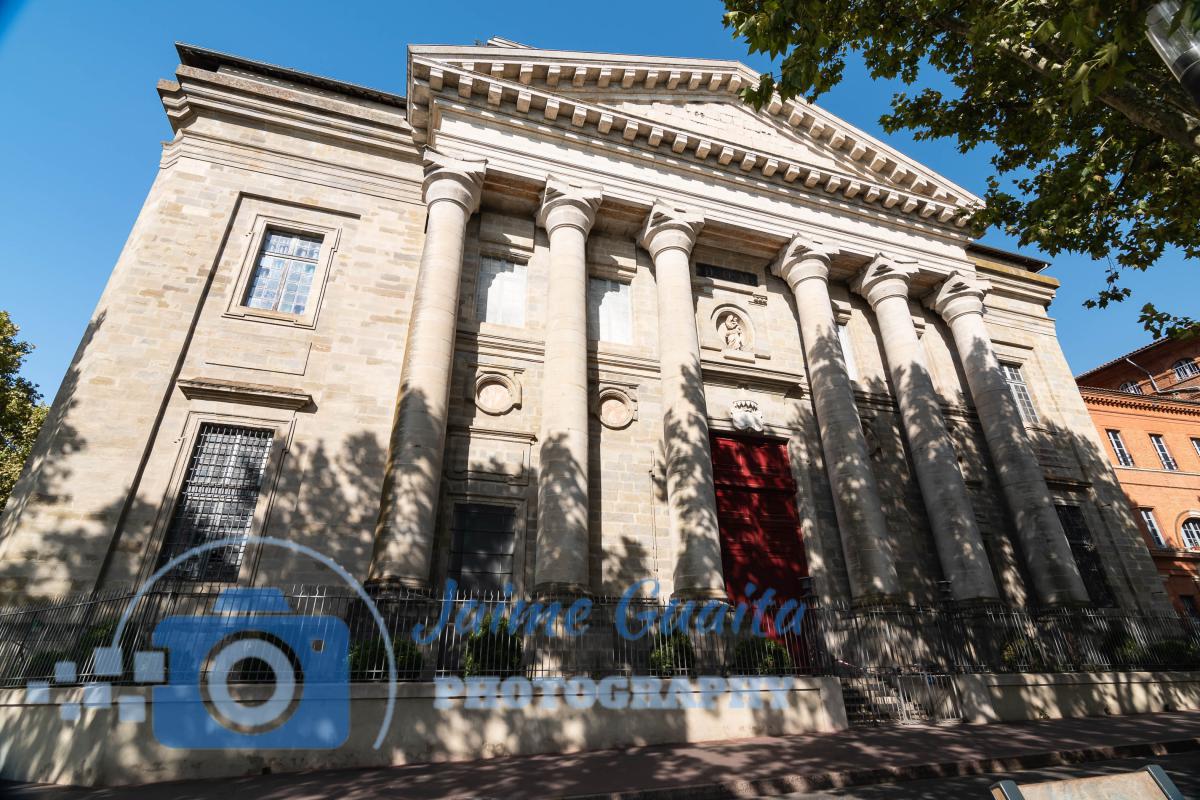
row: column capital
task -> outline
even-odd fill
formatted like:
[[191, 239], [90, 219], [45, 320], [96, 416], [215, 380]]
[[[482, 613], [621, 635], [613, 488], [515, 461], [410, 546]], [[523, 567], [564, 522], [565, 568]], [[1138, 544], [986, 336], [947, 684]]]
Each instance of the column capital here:
[[865, 298], [873, 308], [880, 302], [888, 297], [897, 296], [907, 299], [911, 281], [918, 271], [915, 260], [892, 257], [880, 253], [854, 277], [849, 288]]
[[953, 273], [925, 298], [925, 305], [943, 317], [947, 324], [960, 315], [971, 313], [983, 315], [983, 299], [991, 287], [987, 282], [970, 273], [962, 272]]
[[689, 256], [698, 235], [704, 224], [704, 218], [701, 213], [682, 208], [675, 207], [661, 201], [656, 201], [649, 214], [639, 238], [639, 244], [649, 252], [656, 261], [660, 253], [670, 249], [679, 249]]
[[424, 202], [429, 205], [436, 201], [447, 200], [457, 203], [465, 209], [469, 215], [478, 210], [482, 186], [486, 170], [486, 159], [457, 159], [438, 152], [430, 148], [426, 148], [423, 153], [424, 172], [423, 191]]
[[785, 280], [793, 291], [800, 282], [810, 279], [828, 280], [831, 257], [837, 250], [836, 246], [797, 234], [781, 250], [771, 267], [772, 274]]
[[603, 198], [603, 187], [569, 182], [565, 179], [549, 175], [541, 197], [541, 204], [537, 217], [537, 224], [551, 233], [554, 229], [564, 225], [576, 227], [582, 230], [585, 235], [589, 232], [594, 222], [595, 214]]

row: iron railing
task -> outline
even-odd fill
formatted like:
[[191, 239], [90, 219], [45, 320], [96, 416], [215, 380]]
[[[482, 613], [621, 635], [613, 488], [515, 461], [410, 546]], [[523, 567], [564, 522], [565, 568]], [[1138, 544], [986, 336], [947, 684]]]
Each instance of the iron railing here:
[[[647, 618], [679, 620], [679, 607], [653, 600], [622, 603], [618, 597], [593, 597], [586, 621], [567, 631], [570, 598], [547, 598], [520, 614], [512, 598], [501, 595], [460, 595], [447, 602], [414, 593], [383, 595], [374, 599], [392, 643], [400, 680], [424, 680], [451, 675], [559, 677], [730, 675], [835, 675], [848, 679], [889, 675], [1200, 668], [1200, 623], [1174, 616], [1140, 616], [1105, 610], [1060, 610], [1042, 613], [999, 607], [862, 608], [809, 607], [797, 629], [764, 637], [751, 634], [748, 614], [735, 632], [736, 609], [721, 604], [700, 615], [701, 605], [692, 606], [691, 620], [703, 622], [702, 632], [691, 625], [682, 633], [647, 625]], [[186, 615], [212, 615], [221, 585], [180, 583], [160, 586], [135, 601], [133, 592], [114, 590], [0, 609], [0, 686], [20, 686], [31, 680], [51, 680], [59, 663], [73, 663], [76, 681], [135, 682], [134, 653], [154, 649], [153, 632], [165, 618]], [[387, 649], [375, 619], [362, 599], [340, 587], [296, 586], [283, 592], [293, 615], [339, 618], [349, 629], [347, 667], [352, 681], [380, 681], [388, 676]], [[119, 645], [124, 658], [119, 675], [98, 673], [94, 649]], [[246, 661], [238, 666], [237, 680], [249, 682], [273, 678], [267, 665]], [[129, 609], [128, 622], [119, 642], [113, 642], [117, 621]], [[451, 622], [430, 637], [428, 633], [443, 616]], [[545, 613], [557, 602], [563, 613]]]

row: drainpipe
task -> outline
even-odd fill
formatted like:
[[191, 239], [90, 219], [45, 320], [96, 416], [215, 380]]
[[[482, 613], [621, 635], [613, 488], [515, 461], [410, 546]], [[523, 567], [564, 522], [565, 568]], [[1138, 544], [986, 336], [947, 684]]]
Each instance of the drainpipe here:
[[1154, 378], [1153, 374], [1133, 361], [1133, 360], [1127, 357], [1124, 360], [1137, 369], [1146, 374], [1149, 379], [1152, 389], [1156, 394], [1160, 392], [1160, 390]]

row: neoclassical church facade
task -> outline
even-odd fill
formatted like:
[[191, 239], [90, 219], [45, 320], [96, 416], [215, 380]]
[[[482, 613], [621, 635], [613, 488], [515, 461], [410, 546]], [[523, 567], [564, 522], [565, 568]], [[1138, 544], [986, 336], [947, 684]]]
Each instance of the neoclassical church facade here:
[[[406, 98], [184, 45], [176, 77], [157, 86], [174, 136], [0, 525], [0, 592], [10, 598], [135, 584], [189, 547], [217, 537], [274, 536], [318, 549], [376, 588], [436, 589], [449, 577], [471, 591], [618, 594], [638, 579], [658, 579], [663, 596], [737, 598], [748, 582], [834, 604], [996, 602], [1018, 606], [1089, 605], [1144, 612], [1169, 610], [1160, 581], [1072, 379], [1047, 310], [1058, 283], [1039, 273], [1046, 264], [974, 244], [963, 225], [972, 194], [812, 104], [777, 99], [755, 111], [738, 94], [758, 77], [738, 62], [551, 51], [494, 38], [482, 46], [410, 46]], [[328, 581], [310, 561], [253, 544], [213, 551], [180, 567], [183, 579], [267, 584]]]

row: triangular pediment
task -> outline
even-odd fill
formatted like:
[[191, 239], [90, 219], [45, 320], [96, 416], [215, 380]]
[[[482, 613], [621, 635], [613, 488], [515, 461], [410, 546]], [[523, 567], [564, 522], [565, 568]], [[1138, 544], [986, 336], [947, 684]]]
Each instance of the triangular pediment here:
[[803, 100], [783, 101], [777, 97], [760, 110], [743, 102], [740, 91], [758, 80], [757, 74], [738, 62], [695, 59], [664, 58], [543, 50], [494, 39], [482, 46], [416, 46], [409, 48], [410, 118], [418, 132], [428, 120], [427, 105], [438, 92], [461, 98], [478, 98], [493, 107], [509, 108], [555, 124], [596, 128], [600, 133], [693, 158], [861, 202], [876, 203], [896, 212], [962, 225], [966, 212], [981, 204], [976, 196], [848, 123]]

